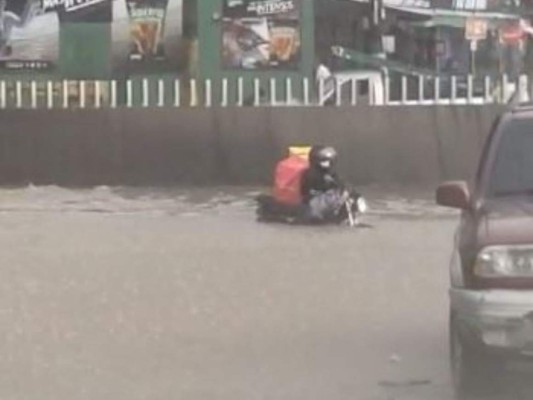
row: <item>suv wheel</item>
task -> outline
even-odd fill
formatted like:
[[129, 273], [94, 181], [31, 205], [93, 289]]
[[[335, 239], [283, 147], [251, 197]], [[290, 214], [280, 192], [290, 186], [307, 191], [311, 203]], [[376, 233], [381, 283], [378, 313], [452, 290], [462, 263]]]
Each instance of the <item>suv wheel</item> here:
[[450, 364], [452, 381], [457, 399], [461, 400], [468, 399], [472, 396], [484, 395], [493, 392], [498, 384], [497, 380], [501, 377], [501, 365], [496, 358], [491, 357], [484, 352], [482, 348], [460, 336], [455, 317], [451, 314], [450, 319], [449, 333], [450, 341]]

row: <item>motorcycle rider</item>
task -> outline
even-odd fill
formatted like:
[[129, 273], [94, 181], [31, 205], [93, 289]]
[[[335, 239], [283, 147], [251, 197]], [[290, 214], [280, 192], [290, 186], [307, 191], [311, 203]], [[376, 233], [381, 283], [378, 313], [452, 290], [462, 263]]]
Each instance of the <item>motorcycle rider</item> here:
[[301, 183], [301, 191], [303, 202], [307, 207], [311, 218], [314, 219], [322, 220], [333, 213], [337, 212], [345, 201], [346, 192], [344, 183], [340, 179], [335, 171], [335, 167], [337, 156], [337, 151], [331, 146], [316, 145], [312, 147], [309, 156], [309, 168], [303, 173]]

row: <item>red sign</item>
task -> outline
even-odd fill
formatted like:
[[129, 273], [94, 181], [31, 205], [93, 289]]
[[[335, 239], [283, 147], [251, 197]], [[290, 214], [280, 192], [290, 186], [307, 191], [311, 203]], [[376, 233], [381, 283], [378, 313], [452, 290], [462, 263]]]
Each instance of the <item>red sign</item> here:
[[505, 26], [500, 29], [500, 38], [503, 43], [510, 44], [517, 44], [524, 36], [524, 31], [519, 22], [515, 22], [517, 23], [512, 23]]

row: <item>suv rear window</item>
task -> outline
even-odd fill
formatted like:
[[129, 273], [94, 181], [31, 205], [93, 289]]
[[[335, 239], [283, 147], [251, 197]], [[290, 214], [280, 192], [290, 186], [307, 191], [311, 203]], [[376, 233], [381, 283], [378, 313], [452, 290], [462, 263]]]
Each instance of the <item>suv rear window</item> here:
[[488, 193], [489, 197], [494, 197], [512, 195], [516, 195], [533, 194], [533, 119], [518, 119], [507, 122], [502, 128], [503, 130], [498, 147], [495, 161], [490, 178]]

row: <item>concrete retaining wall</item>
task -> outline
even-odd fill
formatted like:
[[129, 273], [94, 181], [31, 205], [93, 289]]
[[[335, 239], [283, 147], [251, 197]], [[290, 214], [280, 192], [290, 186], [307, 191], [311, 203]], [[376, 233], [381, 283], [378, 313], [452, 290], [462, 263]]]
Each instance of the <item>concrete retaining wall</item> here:
[[290, 144], [326, 143], [336, 146], [341, 154], [340, 170], [354, 184], [398, 182], [403, 183], [436, 182], [445, 179], [469, 178], [473, 174], [480, 150], [492, 122], [501, 110], [497, 107], [405, 107], [375, 108], [362, 106], [355, 108], [292, 108], [81, 110], [15, 110], [0, 112], [0, 184], [26, 183], [72, 185], [120, 184], [228, 183], [233, 184], [269, 183], [274, 163]]

